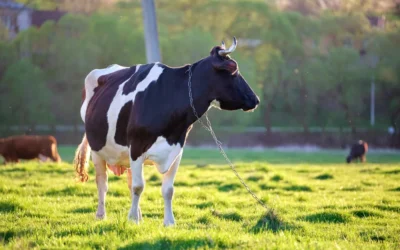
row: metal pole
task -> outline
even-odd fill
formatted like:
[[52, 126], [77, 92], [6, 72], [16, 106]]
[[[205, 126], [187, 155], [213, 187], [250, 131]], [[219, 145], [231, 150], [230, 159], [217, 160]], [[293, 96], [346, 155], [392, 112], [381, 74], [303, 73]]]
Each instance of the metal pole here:
[[144, 28], [146, 53], [147, 63], [159, 62], [161, 59], [159, 47], [157, 24], [155, 8], [154, 1], [152, 0], [142, 0], [143, 16]]
[[374, 77], [372, 77], [371, 82], [371, 94], [370, 111], [370, 122], [371, 126], [374, 126], [375, 122], [375, 88]]

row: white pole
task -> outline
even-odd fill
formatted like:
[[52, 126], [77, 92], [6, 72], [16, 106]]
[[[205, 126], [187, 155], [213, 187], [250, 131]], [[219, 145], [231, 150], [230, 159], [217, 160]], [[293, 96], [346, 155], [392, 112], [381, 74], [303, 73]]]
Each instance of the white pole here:
[[159, 62], [161, 59], [159, 47], [157, 24], [155, 8], [154, 1], [152, 0], [142, 0], [143, 16], [144, 29], [145, 37], [145, 41], [146, 53], [147, 63]]
[[372, 77], [371, 82], [371, 94], [370, 111], [370, 122], [371, 126], [374, 126], [375, 122], [375, 88], [374, 77]]

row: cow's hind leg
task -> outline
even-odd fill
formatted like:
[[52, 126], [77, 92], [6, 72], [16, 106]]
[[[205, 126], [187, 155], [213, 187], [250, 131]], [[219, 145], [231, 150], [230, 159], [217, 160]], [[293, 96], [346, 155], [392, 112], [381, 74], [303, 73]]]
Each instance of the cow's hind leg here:
[[139, 157], [138, 159], [134, 161], [132, 159], [130, 164], [132, 179], [132, 188], [131, 192], [132, 200], [132, 204], [131, 208], [129, 212], [128, 219], [138, 224], [142, 219], [142, 215], [139, 203], [141, 195], [144, 189], [145, 182], [143, 174], [143, 161], [144, 163], [143, 157]]
[[164, 199], [164, 226], [171, 226], [175, 224], [175, 221], [172, 208], [172, 202], [174, 191], [174, 186], [173, 186], [176, 174], [181, 160], [182, 154], [180, 154], [172, 164], [169, 170], [164, 174], [162, 184], [162, 195]]
[[94, 164], [96, 173], [96, 181], [98, 192], [98, 206], [96, 214], [96, 218], [99, 219], [104, 219], [106, 216], [105, 204], [106, 200], [106, 194], [108, 190], [108, 176], [106, 167], [106, 163], [97, 153], [93, 152], [92, 153], [92, 160]]
[[366, 161], [366, 155], [365, 154], [360, 157], [361, 161], [361, 162], [365, 163]]

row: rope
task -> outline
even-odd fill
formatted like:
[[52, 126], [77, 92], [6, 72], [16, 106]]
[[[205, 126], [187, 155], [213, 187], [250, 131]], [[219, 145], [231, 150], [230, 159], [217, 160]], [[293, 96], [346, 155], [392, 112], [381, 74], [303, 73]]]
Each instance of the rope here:
[[207, 125], [202, 121], [197, 112], [194, 106], [193, 102], [192, 89], [191, 82], [192, 74], [192, 70], [191, 72], [192, 65], [190, 65], [188, 70], [189, 74], [188, 83], [189, 94], [190, 104], [192, 108], [194, 114], [197, 119], [204, 129], [205, 129], [210, 132], [220, 152], [230, 166], [232, 170], [236, 176], [242, 184], [252, 196], [261, 206], [267, 210], [269, 210], [269, 209], [266, 205], [261, 199], [257, 197], [255, 193], [251, 191], [251, 190], [238, 173], [235, 167], [228, 157], [222, 146], [222, 144], [218, 139], [212, 127], [206, 111], [205, 116]]

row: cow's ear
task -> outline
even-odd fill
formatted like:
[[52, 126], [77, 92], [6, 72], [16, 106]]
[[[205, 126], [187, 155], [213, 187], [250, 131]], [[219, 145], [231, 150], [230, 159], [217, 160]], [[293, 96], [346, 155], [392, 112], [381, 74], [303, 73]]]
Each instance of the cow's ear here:
[[212, 64], [213, 64], [214, 69], [219, 70], [225, 70], [231, 73], [231, 74], [235, 74], [238, 70], [238, 66], [237, 62], [232, 59], [227, 59], [229, 60], [214, 60]]

